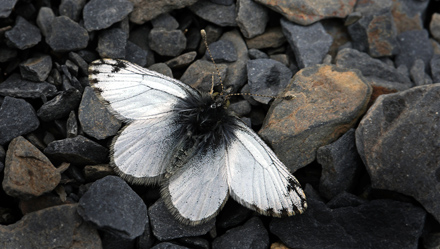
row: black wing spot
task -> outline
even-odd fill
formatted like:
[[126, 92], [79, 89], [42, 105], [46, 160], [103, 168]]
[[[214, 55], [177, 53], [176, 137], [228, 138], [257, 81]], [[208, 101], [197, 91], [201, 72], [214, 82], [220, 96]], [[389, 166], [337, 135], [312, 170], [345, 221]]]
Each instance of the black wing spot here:
[[281, 209], [281, 217], [285, 217], [289, 216], [289, 213], [287, 209], [286, 208], [282, 208], [284, 209]]
[[90, 83], [91, 83], [95, 84], [99, 82], [96, 78], [92, 78], [94, 79], [90, 79]]
[[271, 216], [274, 216], [275, 214], [274, 210], [272, 209], [274, 208], [268, 208], [266, 211], [267, 214]]
[[114, 65], [113, 66], [112, 73], [118, 73], [121, 69], [125, 69], [127, 66], [125, 62], [124, 64], [124, 61], [117, 60], [116, 64]]
[[94, 69], [96, 70], [89, 70], [89, 74], [99, 74], [100, 72], [101, 71]]
[[294, 179], [290, 178], [288, 179], [287, 192], [296, 191], [296, 188], [294, 188], [298, 185], [297, 183]]

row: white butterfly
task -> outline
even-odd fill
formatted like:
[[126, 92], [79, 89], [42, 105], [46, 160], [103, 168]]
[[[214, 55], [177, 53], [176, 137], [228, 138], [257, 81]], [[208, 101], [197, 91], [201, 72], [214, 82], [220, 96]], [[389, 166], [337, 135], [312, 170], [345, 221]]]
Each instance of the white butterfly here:
[[303, 213], [307, 206], [305, 196], [297, 180], [291, 174], [270, 148], [245, 124], [226, 109], [224, 95], [213, 95], [202, 93], [179, 81], [123, 60], [103, 59], [92, 62], [89, 69], [89, 80], [101, 100], [108, 104], [109, 110], [127, 124], [114, 139], [111, 148], [111, 165], [125, 179], [134, 183], [161, 184], [161, 194], [171, 212], [183, 223], [194, 225], [211, 219], [217, 215], [230, 195], [241, 204], [262, 214], [278, 217]]

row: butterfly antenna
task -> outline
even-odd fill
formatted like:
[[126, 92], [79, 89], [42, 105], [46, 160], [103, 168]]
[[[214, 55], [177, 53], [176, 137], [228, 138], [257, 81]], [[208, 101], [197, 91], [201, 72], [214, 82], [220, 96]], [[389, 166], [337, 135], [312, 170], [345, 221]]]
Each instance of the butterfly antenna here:
[[[221, 96], [223, 93], [224, 89], [220, 72], [213, 58], [212, 54], [210, 50], [207, 41], [207, 37], [206, 32], [203, 28], [200, 32], [204, 43], [210, 57], [213, 63], [218, 75], [221, 87]], [[214, 85], [214, 81], [213, 79], [212, 87], [211, 91], [213, 92]]]

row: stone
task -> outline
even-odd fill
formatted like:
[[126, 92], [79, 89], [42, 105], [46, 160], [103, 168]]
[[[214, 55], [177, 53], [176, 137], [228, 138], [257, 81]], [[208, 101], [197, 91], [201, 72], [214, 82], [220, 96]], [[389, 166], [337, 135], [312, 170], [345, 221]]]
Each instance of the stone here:
[[399, 46], [396, 39], [397, 33], [393, 17], [391, 13], [392, 4], [392, 0], [368, 0], [357, 3], [355, 11], [360, 12], [362, 16], [358, 21], [348, 26], [348, 31], [352, 39], [353, 47], [359, 51], [366, 52], [373, 57], [391, 56], [397, 54], [399, 51]]
[[148, 221], [147, 208], [143, 201], [130, 187], [126, 182], [119, 177], [115, 176], [107, 176], [92, 184], [86, 193], [80, 199], [78, 207], [78, 214], [85, 220], [93, 224], [100, 229], [119, 237], [132, 240], [144, 233], [145, 225]]
[[246, 39], [247, 48], [252, 49], [277, 48], [284, 44], [286, 42], [286, 38], [283, 33], [282, 29], [279, 27], [273, 27], [266, 29], [266, 31], [262, 34], [254, 37], [250, 39]]
[[[202, 60], [197, 60], [189, 66], [180, 79], [183, 82], [203, 92], [210, 92], [213, 81], [212, 76], [214, 76], [214, 83], [218, 84], [220, 81], [213, 63], [208, 61]], [[221, 79], [225, 79], [227, 71], [227, 66], [223, 64], [217, 64], [217, 67], [220, 72]]]
[[239, 28], [244, 37], [248, 38], [252, 38], [256, 36], [264, 33], [267, 24], [269, 20], [268, 10], [266, 8], [252, 0], [238, 0], [236, 7], [237, 16], [236, 21]]
[[317, 23], [307, 26], [297, 25], [284, 19], [281, 19], [282, 30], [295, 54], [296, 61], [301, 69], [302, 68], [311, 66], [322, 63], [323, 58], [328, 52], [333, 40], [331, 36], [327, 33], [321, 23]]
[[432, 77], [433, 82], [436, 83], [440, 83], [440, 55], [436, 54], [434, 54], [430, 62], [431, 71]]
[[435, 39], [439, 42], [440, 42], [440, 13], [434, 13], [432, 16], [432, 17], [429, 28], [431, 34], [434, 38]]
[[232, 111], [233, 112], [238, 116], [240, 117], [248, 115], [251, 111], [251, 105], [245, 100], [241, 100], [230, 104], [228, 108], [228, 110]]
[[99, 37], [97, 51], [102, 58], [111, 58], [116, 59], [125, 58], [127, 40], [128, 38], [127, 34], [120, 28], [110, 28], [112, 29], [107, 29], [100, 32]]
[[76, 116], [75, 111], [72, 110], [69, 114], [69, 116], [66, 122], [66, 138], [72, 138], [78, 135], [78, 124]]
[[363, 118], [356, 131], [356, 143], [358, 151], [370, 176], [372, 188], [394, 191], [413, 197], [438, 221], [440, 221], [440, 204], [437, 200], [440, 196], [437, 190], [440, 186], [439, 179], [440, 166], [436, 159], [440, 156], [439, 151], [436, 147], [440, 138], [439, 121], [440, 95], [440, 84], [434, 84], [416, 87], [397, 93], [379, 96]]
[[88, 75], [88, 65], [86, 61], [78, 54], [74, 52], [69, 52], [68, 56], [70, 60], [78, 66], [80, 72], [84, 75]]
[[107, 164], [102, 164], [98, 165], [86, 165], [83, 170], [86, 182], [93, 182], [95, 181], [103, 178], [110, 175], [116, 175], [112, 167]]
[[[230, 41], [224, 40], [220, 40], [210, 44], [209, 47], [212, 57], [216, 63], [229, 62], [233, 62], [237, 60], [237, 52], [232, 42]], [[205, 58], [210, 61], [210, 55], [207, 51], [205, 54]]]
[[211, 220], [205, 223], [195, 226], [185, 225], [176, 219], [170, 212], [161, 198], [148, 208], [148, 217], [149, 215], [152, 231], [156, 238], [161, 241], [170, 240], [179, 238], [204, 235], [208, 233], [214, 227], [215, 223], [215, 219], [211, 219]]
[[363, 14], [360, 12], [355, 12], [357, 11], [350, 13], [346, 18], [344, 24], [345, 26], [349, 26], [349, 25], [353, 24], [362, 18]]
[[[220, 39], [220, 38], [224, 32], [224, 28], [216, 25], [210, 24], [208, 24], [205, 28], [206, 36], [206, 40], [208, 45]], [[202, 39], [200, 32], [200, 30], [198, 30], [199, 35], [200, 33], [200, 38], [198, 46], [198, 54], [204, 54], [206, 51], [206, 46]]]
[[133, 8], [133, 3], [127, 0], [90, 0], [85, 6], [83, 10], [84, 27], [89, 31], [100, 30], [107, 28], [116, 23], [121, 21], [125, 18], [132, 12]]
[[256, 0], [256, 2], [262, 4], [271, 9], [281, 14], [290, 21], [304, 26], [312, 24], [322, 19], [335, 17], [338, 18], [344, 18], [353, 11], [356, 1], [350, 0], [340, 0], [334, 1], [330, 0], [320, 1], [314, 1], [300, 0], [296, 1], [276, 0]]
[[48, 144], [44, 151], [44, 152], [48, 157], [58, 161], [67, 162], [74, 164], [84, 165], [91, 164], [97, 164], [104, 163], [108, 162], [108, 157], [109, 153], [108, 149], [95, 142], [84, 137], [80, 135], [73, 138], [68, 138], [54, 141]]
[[77, 108], [81, 100], [81, 93], [74, 88], [72, 88], [62, 92], [55, 97], [51, 100], [43, 104], [37, 112], [38, 117], [44, 122], [48, 122], [56, 119], [60, 119], [68, 116], [70, 112]]
[[17, 16], [15, 24], [12, 29], [5, 32], [5, 36], [7, 45], [11, 47], [20, 49], [21, 50], [27, 49], [33, 47], [41, 41], [41, 34], [38, 28], [34, 25], [28, 22], [27, 20], [20, 16]]
[[247, 221], [244, 225], [230, 229], [225, 234], [214, 239], [212, 246], [213, 249], [230, 248], [237, 248], [262, 249], [269, 248], [269, 235], [261, 220], [257, 217], [254, 217]]
[[393, 0], [392, 13], [396, 26], [398, 35], [399, 34], [406, 31], [415, 30], [422, 30], [424, 25], [426, 12], [429, 2], [424, 0], [420, 1]]
[[171, 78], [173, 78], [173, 73], [169, 66], [167, 64], [163, 63], [157, 63], [152, 65], [147, 69], [149, 69], [156, 72], [160, 73]]
[[233, 200], [229, 199], [226, 203], [224, 207], [219, 214], [216, 219], [216, 227], [223, 229], [228, 229], [233, 228], [245, 223], [245, 222], [251, 218], [254, 213], [255, 212], [241, 205], [237, 202]]
[[88, 44], [89, 38], [87, 30], [69, 18], [65, 16], [59, 16], [54, 18], [52, 22], [51, 27], [48, 32], [46, 36], [46, 41], [52, 49], [56, 52], [66, 52], [78, 50], [86, 48]]
[[433, 48], [431, 43], [429, 40], [429, 36], [427, 30], [415, 30], [404, 32], [398, 35], [397, 38], [400, 48], [400, 53], [396, 55], [395, 60], [396, 66], [404, 65], [410, 69], [413, 65], [416, 60], [420, 59], [424, 62], [426, 67], [425, 70], [429, 70], [428, 66], [433, 54]]
[[355, 207], [359, 206], [368, 202], [368, 201], [357, 196], [344, 191], [334, 197], [328, 202], [326, 204], [328, 208], [334, 209], [344, 207]]
[[130, 21], [137, 24], [143, 24], [148, 21], [160, 15], [160, 14], [167, 13], [175, 9], [180, 9], [192, 5], [198, 1], [196, 0], [164, 0], [160, 1], [142, 0], [134, 2], [134, 6], [133, 11], [130, 15]]
[[59, 14], [63, 16], [66, 16], [73, 20], [73, 21], [78, 22], [80, 19], [84, 5], [86, 4], [86, 0], [62, 0], [59, 6]]
[[0, 244], [2, 248], [15, 248], [30, 249], [35, 248], [36, 244], [40, 248], [54, 249], [59, 248], [81, 248], [98, 249], [102, 248], [101, 241], [97, 230], [83, 220], [77, 213], [77, 204], [68, 204], [48, 208], [24, 215], [22, 219], [15, 223], [7, 226], [0, 225]]
[[268, 55], [260, 50], [256, 49], [249, 49], [248, 52], [249, 57], [251, 60], [256, 59], [268, 59], [269, 57]]
[[195, 14], [201, 18], [207, 21], [215, 24], [222, 27], [231, 26], [237, 26], [236, 18], [237, 18], [236, 8], [235, 4], [228, 5], [224, 5], [216, 4], [208, 0], [201, 0], [190, 6], [189, 9]]
[[26, 60], [20, 64], [20, 72], [23, 79], [39, 82], [46, 80], [52, 68], [52, 61], [51, 57], [47, 55], [42, 56], [30, 58]]
[[44, 37], [46, 37], [48, 33], [51, 26], [51, 24], [55, 17], [55, 15], [50, 7], [41, 7], [39, 10], [38, 15], [36, 21], [36, 23]]
[[273, 218], [270, 224], [270, 231], [275, 235], [289, 248], [408, 248], [418, 248], [418, 242], [422, 234], [423, 228], [425, 222], [426, 212], [421, 208], [411, 204], [387, 199], [374, 200], [361, 205], [344, 207], [333, 209], [328, 208], [323, 202], [316, 200], [312, 198], [308, 198], [309, 207], [305, 213], [300, 215], [286, 218]]
[[148, 39], [150, 48], [154, 51], [163, 56], [172, 56], [174, 57], [179, 55], [185, 49], [186, 45], [186, 38], [182, 31], [178, 30], [172, 30], [170, 31], [162, 29], [152, 29], [149, 35]]
[[428, 84], [432, 84], [432, 81], [429, 75], [425, 73], [425, 65], [422, 59], [417, 59], [414, 63], [412, 68], [410, 70], [410, 75], [412, 80], [416, 86], [424, 85]]
[[193, 51], [186, 53], [167, 61], [165, 63], [169, 68], [176, 69], [182, 68], [186, 67], [193, 62], [197, 55], [197, 53], [196, 51]]
[[146, 66], [150, 66], [154, 64], [155, 62], [154, 54], [151, 50], [148, 43], [148, 37], [151, 30], [148, 26], [144, 25], [143, 25], [130, 31], [129, 36], [129, 42], [130, 42], [136, 45], [141, 48], [144, 52], [143, 53], [147, 52], [146, 53], [146, 62], [147, 60]]
[[60, 183], [61, 177], [60, 173], [52, 164], [46, 156], [28, 141], [24, 137], [18, 136], [11, 141], [7, 151], [5, 164], [4, 179], [2, 183], [2, 187], [7, 194], [14, 197], [22, 199], [28, 199], [40, 196], [53, 190]]
[[177, 21], [174, 17], [167, 13], [165, 13], [158, 16], [152, 20], [151, 21], [154, 30], [155, 29], [163, 29], [168, 30], [168, 31], [177, 29], [179, 27], [179, 23]]
[[0, 7], [0, 18], [5, 18], [9, 17], [9, 16], [14, 8], [14, 7], [17, 2], [17, 0], [7, 0], [3, 1], [1, 6]]
[[10, 97], [5, 97], [2, 104], [0, 108], [0, 145], [3, 145], [15, 138], [15, 137], [26, 134], [35, 130], [39, 127], [40, 123], [34, 109], [29, 103], [22, 99], [18, 99]]
[[287, 67], [281, 63], [277, 61], [270, 59], [258, 59], [254, 60], [249, 60], [247, 64], [247, 68], [248, 84], [250, 88], [250, 93], [254, 94], [253, 98], [257, 101], [264, 104], [267, 104], [273, 99], [269, 97], [261, 97], [256, 95], [262, 95], [271, 96], [275, 97], [282, 93], [285, 89], [293, 75], [292, 71]]
[[347, 31], [347, 27], [343, 24], [342, 20], [338, 19], [328, 19], [320, 21], [322, 24], [326, 32], [331, 36], [333, 40], [331, 45], [329, 49], [328, 55], [332, 56], [333, 58], [336, 57], [337, 52], [341, 49], [341, 47], [351, 41], [351, 39]]
[[150, 248], [153, 249], [190, 249], [187, 247], [183, 246], [168, 242], [162, 242]]
[[319, 186], [319, 191], [325, 198], [330, 199], [345, 191], [349, 192], [353, 191], [363, 167], [363, 165], [359, 155], [356, 149], [355, 140], [355, 129], [350, 129], [350, 130], [333, 143], [320, 147], [317, 151], [317, 161], [322, 167], [322, 171]]
[[[146, 51], [134, 43], [130, 41], [127, 41], [127, 44], [125, 50], [125, 59], [130, 62], [134, 63], [143, 67], [147, 65], [151, 59], [148, 58], [154, 55], [153, 54], [150, 49]], [[154, 62], [154, 57], [152, 61]]]
[[2, 48], [0, 48], [0, 63], [11, 61], [17, 57], [17, 50], [6, 47]]
[[272, 148], [282, 162], [293, 172], [315, 160], [317, 149], [334, 141], [356, 124], [358, 120], [366, 110], [373, 89], [363, 78], [359, 72], [340, 68], [333, 65], [318, 65], [303, 69], [296, 73], [286, 88], [285, 96], [289, 95], [294, 96], [294, 100], [275, 100], [267, 114], [259, 134]]

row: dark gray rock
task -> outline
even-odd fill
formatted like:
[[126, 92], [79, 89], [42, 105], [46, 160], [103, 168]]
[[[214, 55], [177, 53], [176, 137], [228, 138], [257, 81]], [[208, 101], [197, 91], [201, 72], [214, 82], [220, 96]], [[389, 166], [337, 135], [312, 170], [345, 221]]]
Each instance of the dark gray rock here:
[[432, 17], [429, 28], [431, 35], [438, 41], [440, 41], [440, 13], [434, 13], [432, 16]]
[[228, 108], [230, 110], [237, 114], [237, 116], [241, 117], [247, 115], [251, 112], [251, 107], [250, 103], [245, 100], [240, 100], [242, 101], [235, 102], [230, 104]]
[[440, 54], [434, 54], [430, 62], [431, 72], [433, 83], [440, 83]]
[[149, 61], [149, 57], [153, 56], [153, 54], [150, 49], [147, 51], [143, 49], [134, 43], [127, 40], [127, 44], [125, 50], [125, 59], [130, 62], [137, 64], [141, 66], [146, 66]]
[[180, 9], [186, 7], [184, 6], [189, 6], [197, 2], [197, 0], [165, 0], [157, 1], [145, 0], [136, 1], [133, 11], [130, 15], [130, 21], [137, 24], [142, 24], [160, 15], [160, 14], [167, 13], [175, 9]]
[[148, 218], [147, 221], [145, 225], [145, 229], [143, 233], [137, 238], [137, 248], [142, 249], [150, 249], [155, 241], [155, 239], [151, 231], [151, 227], [150, 226]]
[[127, 0], [92, 0], [86, 4], [83, 10], [83, 14], [84, 24], [85, 28], [89, 31], [99, 30], [104, 29], [109, 27], [113, 24], [121, 21], [128, 16], [128, 14], [132, 12], [133, 8], [133, 3]]
[[[270, 59], [257, 59], [255, 60], [249, 60], [247, 64], [248, 83], [250, 88], [250, 93], [257, 95], [277, 96], [284, 91], [286, 87], [293, 75], [290, 69], [281, 63], [277, 61]], [[268, 104], [273, 98], [267, 97], [253, 96], [254, 99], [259, 102], [264, 104]]]
[[357, 148], [371, 178], [372, 188], [395, 191], [413, 197], [422, 204], [425, 209], [435, 217], [440, 222], [440, 203], [436, 200], [440, 198], [438, 174], [440, 167], [437, 159], [440, 155], [437, 146], [440, 139], [439, 118], [440, 101], [438, 97], [440, 93], [440, 84], [431, 84], [412, 88], [405, 91], [393, 94], [382, 95], [377, 98], [374, 105], [370, 108], [361, 121], [356, 131], [356, 142]]
[[250, 59], [268, 59], [269, 57], [268, 55], [260, 50], [256, 49], [249, 49], [248, 54]]
[[406, 31], [415, 30], [423, 30], [426, 23], [426, 16], [427, 8], [430, 2], [430, 1], [421, 0], [419, 1], [395, 0], [393, 0], [392, 13], [396, 26], [398, 34]]
[[58, 94], [55, 98], [43, 104], [37, 112], [38, 117], [43, 121], [46, 122], [62, 118], [68, 116], [71, 111], [77, 108], [81, 100], [81, 93], [77, 90], [75, 88], [71, 88]]
[[[209, 44], [209, 48], [211, 52], [213, 58], [216, 63], [229, 62], [233, 62], [237, 60], [237, 52], [232, 42], [227, 40], [220, 40]], [[205, 58], [210, 61], [210, 56], [208, 52], [205, 53]]]
[[78, 22], [80, 19], [82, 13], [81, 13], [83, 8], [86, 3], [86, 0], [62, 0], [59, 6], [59, 14], [63, 16], [66, 16], [73, 20], [73, 21]]
[[260, 35], [253, 38], [249, 39], [246, 40], [247, 47], [250, 49], [254, 48], [255, 49], [273, 48], [277, 48], [281, 46], [285, 43], [286, 39], [286, 38], [282, 31], [281, 27], [268, 27], [264, 33]]
[[166, 13], [158, 16], [152, 20], [151, 21], [153, 28], [153, 29], [157, 29], [174, 30], [178, 28], [179, 27], [179, 23], [177, 21], [174, 17], [167, 13]]
[[114, 234], [104, 231], [100, 232], [102, 243], [102, 248], [109, 249], [118, 249], [125, 248], [130, 249], [135, 248], [136, 243], [136, 239], [128, 239], [113, 235]]
[[48, 32], [46, 36], [46, 41], [52, 49], [56, 52], [66, 52], [70, 51], [79, 50], [87, 47], [89, 36], [87, 30], [82, 27], [77, 23], [65, 16], [58, 16], [60, 17], [55, 17]]
[[263, 33], [264, 33], [267, 23], [269, 20], [268, 10], [263, 6], [257, 3], [252, 0], [238, 0], [236, 8], [237, 16], [236, 21], [239, 28], [244, 37], [248, 38], [252, 38]]
[[44, 37], [45, 36], [46, 37], [48, 33], [50, 28], [51, 28], [51, 24], [55, 17], [55, 15], [50, 7], [41, 7], [38, 14], [36, 21], [36, 23], [40, 30]]
[[230, 248], [256, 248], [256, 249], [260, 248], [262, 249], [269, 248], [269, 235], [262, 222], [258, 217], [253, 217], [243, 225], [229, 230], [223, 235], [217, 238], [213, 242], [212, 247], [213, 249]]
[[77, 204], [67, 204], [44, 209], [24, 215], [22, 219], [15, 223], [10, 225], [0, 225], [0, 240], [3, 248], [13, 248], [32, 249], [37, 247], [50, 249], [63, 248], [83, 248], [98, 249], [102, 248], [100, 237], [96, 229], [82, 219], [77, 213]]
[[0, 18], [8, 18], [11, 13], [17, 1], [18, 0], [6, 0], [1, 2], [3, 3], [0, 6]]
[[144, 231], [145, 227], [148, 222], [147, 207], [143, 201], [130, 187], [126, 182], [119, 177], [115, 176], [108, 176], [95, 182], [81, 198], [78, 207], [78, 212], [83, 219], [94, 224], [99, 228], [116, 236], [128, 239], [133, 239], [141, 235]]
[[193, 51], [186, 53], [174, 58], [170, 60], [165, 62], [166, 65], [171, 68], [175, 69], [182, 68], [186, 67], [193, 62], [197, 55], [197, 53], [196, 51]]
[[69, 112], [69, 116], [66, 122], [66, 138], [70, 138], [74, 137], [78, 135], [78, 122], [74, 111]]
[[[214, 76], [214, 84], [219, 84], [220, 80], [213, 63], [208, 61], [202, 60], [197, 60], [189, 66], [180, 79], [183, 82], [203, 92], [208, 92], [211, 90], [213, 79], [212, 81], [212, 76]], [[220, 73], [220, 78], [225, 79], [228, 70], [226, 65], [222, 64], [217, 64], [217, 67]]]
[[0, 146], [10, 141], [14, 138], [21, 135], [26, 134], [35, 130], [38, 128], [40, 123], [32, 106], [23, 99], [18, 99], [9, 97], [5, 97], [3, 102], [0, 108]]
[[95, 94], [92, 88], [86, 87], [84, 91], [80, 105], [78, 109], [78, 115], [79, 121], [84, 132], [89, 135], [99, 140], [115, 135], [121, 126], [121, 122], [112, 115], [98, 98]]
[[0, 162], [4, 162], [5, 160], [5, 158], [6, 154], [4, 149], [3, 146], [0, 145]]
[[358, 20], [362, 18], [363, 14], [359, 12], [356, 11], [351, 13], [346, 17], [344, 24], [344, 26], [348, 26], [358, 21]]
[[236, 8], [235, 4], [228, 5], [224, 5], [216, 4], [207, 0], [202, 0], [197, 2], [188, 8], [192, 11], [192, 12], [201, 18], [222, 27], [229, 26], [237, 26], [236, 18], [237, 18]]
[[184, 50], [186, 46], [186, 38], [182, 31], [178, 30], [172, 30], [170, 31], [162, 29], [152, 29], [149, 35], [148, 39], [151, 50], [156, 51], [159, 55], [168, 56], [176, 56], [180, 54]]
[[178, 242], [181, 244], [190, 248], [208, 249], [212, 248], [210, 246], [211, 243], [207, 240], [201, 237], [187, 237], [185, 238], [181, 238], [176, 240], [176, 242]]
[[319, 187], [319, 191], [326, 199], [331, 199], [343, 191], [352, 191], [358, 179], [361, 170], [363, 166], [355, 145], [355, 129], [351, 129], [336, 141], [328, 145], [321, 147], [317, 150], [317, 162], [322, 165], [322, 170]]
[[158, 244], [153, 247], [150, 248], [152, 249], [190, 249], [187, 247], [175, 244], [168, 242], [162, 242]]
[[74, 52], [70, 52], [68, 55], [69, 59], [75, 63], [78, 67], [80, 72], [84, 75], [88, 75], [88, 65], [86, 61], [78, 54]]
[[288, 247], [295, 248], [408, 248], [418, 248], [418, 241], [422, 233], [425, 221], [426, 213], [423, 209], [407, 203], [384, 199], [380, 200], [374, 200], [355, 207], [343, 207], [334, 209], [330, 209], [322, 202], [312, 198], [308, 198], [309, 207], [305, 213], [300, 215], [281, 219], [277, 218], [273, 218], [270, 224], [270, 231], [278, 237]]
[[367, 203], [368, 201], [366, 200], [344, 191], [340, 193], [333, 198], [326, 204], [327, 206], [328, 207], [332, 209], [344, 207], [356, 207], [363, 204]]
[[418, 59], [414, 62], [413, 66], [410, 71], [410, 75], [412, 80], [416, 86], [424, 85], [428, 84], [432, 84], [432, 80], [429, 75], [425, 73], [425, 65], [423, 61], [424, 60]]
[[157, 72], [169, 77], [173, 78], [173, 73], [169, 66], [167, 64], [163, 63], [157, 63], [155, 64], [154, 64], [147, 69], [149, 69]]
[[49, 157], [59, 161], [66, 162], [83, 165], [90, 164], [98, 164], [108, 162], [108, 156], [109, 152], [108, 149], [95, 142], [84, 137], [79, 135], [73, 138], [68, 138], [52, 142], [44, 149], [44, 153], [49, 156]]
[[185, 225], [176, 219], [170, 212], [165, 205], [162, 199], [158, 199], [148, 210], [148, 214], [150, 218], [151, 225], [152, 231], [154, 235], [157, 239], [162, 241], [185, 237], [204, 235], [210, 231], [214, 227], [215, 223], [215, 218], [203, 224], [194, 226]]
[[26, 60], [20, 64], [20, 72], [23, 79], [39, 82], [46, 80], [52, 68], [52, 61], [51, 57], [47, 55], [43, 55], [38, 57], [30, 58]]
[[0, 95], [5, 96], [15, 97], [22, 98], [46, 98], [56, 96], [57, 90], [55, 86], [45, 82], [37, 83], [25, 80], [23, 80], [19, 74], [13, 74], [7, 78], [4, 82], [0, 84]]
[[9, 48], [5, 46], [5, 47], [0, 48], [0, 63], [7, 62], [12, 60], [17, 57], [17, 50]]
[[224, 5], [228, 6], [234, 4], [235, 1], [233, 0], [209, 0], [210, 2], [222, 5]]
[[150, 66], [154, 64], [155, 62], [154, 54], [151, 50], [148, 43], [148, 37], [151, 30], [148, 26], [144, 25], [143, 25], [130, 31], [129, 36], [129, 41], [133, 43], [139, 47], [144, 51], [146, 52], [146, 62], [145, 66]]
[[112, 28], [104, 30], [100, 33], [98, 42], [98, 46], [96, 50], [102, 58], [111, 58], [116, 59], [125, 58], [126, 49], [128, 36], [122, 29], [118, 28]]
[[282, 18], [281, 21], [282, 30], [294, 52], [296, 60], [300, 68], [308, 67], [313, 65], [322, 63], [322, 60], [329, 50], [330, 46], [333, 42], [333, 38], [326, 32], [323, 26], [320, 22], [307, 26], [303, 26], [295, 24], [286, 20]]
[[230, 199], [229, 199], [225, 206], [219, 214], [216, 219], [217, 219], [216, 226], [221, 228], [224, 229], [229, 229], [235, 227], [244, 223], [252, 216], [254, 212], [251, 210], [241, 205], [237, 202]]
[[423, 248], [428, 249], [434, 249], [439, 248], [440, 244], [440, 233], [438, 232], [430, 232], [423, 237]]
[[424, 62], [426, 67], [425, 70], [429, 70], [428, 66], [433, 54], [433, 48], [431, 43], [429, 40], [429, 36], [427, 30], [413, 30], [404, 32], [398, 35], [397, 38], [400, 48], [400, 53], [396, 55], [395, 60], [396, 66], [404, 65], [410, 69], [413, 65], [416, 60], [420, 59]]
[[27, 20], [20, 16], [17, 16], [15, 24], [12, 29], [5, 32], [5, 36], [7, 45], [22, 50], [33, 47], [41, 41], [41, 34], [38, 28], [34, 25], [28, 22]]

